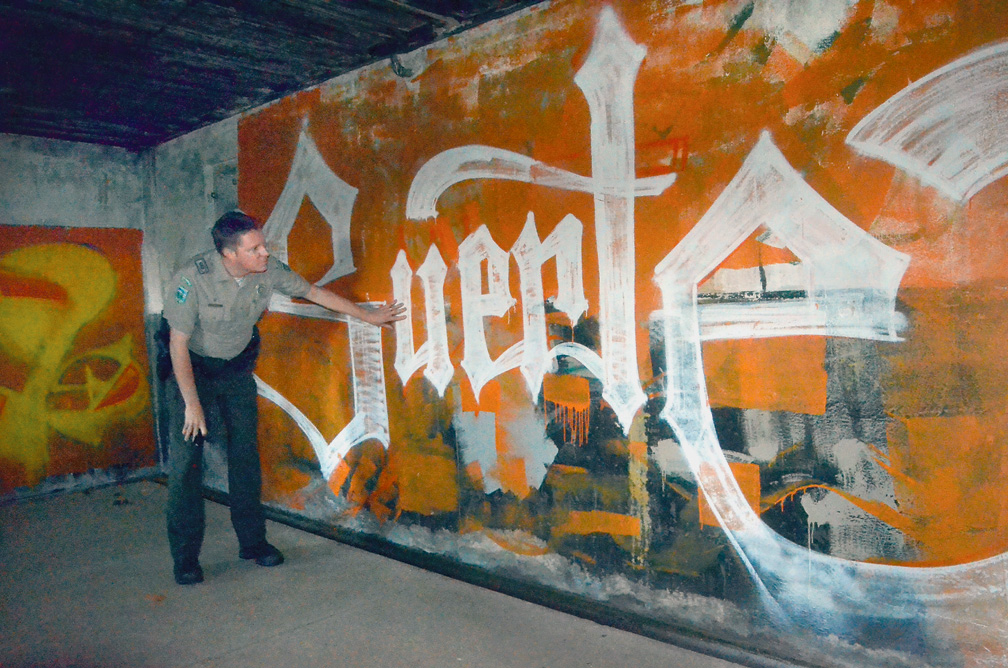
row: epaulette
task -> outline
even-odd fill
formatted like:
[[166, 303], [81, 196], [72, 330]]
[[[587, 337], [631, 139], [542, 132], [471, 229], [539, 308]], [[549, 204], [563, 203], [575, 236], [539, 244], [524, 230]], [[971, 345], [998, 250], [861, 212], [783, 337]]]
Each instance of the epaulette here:
[[194, 259], [194, 263], [198, 273], [201, 274], [206, 274], [210, 273], [210, 269], [205, 259], [201, 256], [198, 256]]

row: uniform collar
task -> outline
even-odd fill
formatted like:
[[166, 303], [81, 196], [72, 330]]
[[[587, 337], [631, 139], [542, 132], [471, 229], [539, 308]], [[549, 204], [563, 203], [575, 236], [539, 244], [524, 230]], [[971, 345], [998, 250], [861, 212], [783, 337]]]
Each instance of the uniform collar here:
[[209, 252], [204, 256], [210, 269], [210, 274], [217, 282], [234, 284], [237, 288], [260, 283], [265, 272], [250, 272], [243, 277], [241, 284], [227, 270], [223, 263], [223, 259], [221, 254], [215, 250]]
[[223, 259], [221, 255], [218, 251], [214, 250], [204, 256], [211, 271], [211, 276], [216, 280], [220, 282], [235, 282], [234, 277], [230, 275], [223, 263]]

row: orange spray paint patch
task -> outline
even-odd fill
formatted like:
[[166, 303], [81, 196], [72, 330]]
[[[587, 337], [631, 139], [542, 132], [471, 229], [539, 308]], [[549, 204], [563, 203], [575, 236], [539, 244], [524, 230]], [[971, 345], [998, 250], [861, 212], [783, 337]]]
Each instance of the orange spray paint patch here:
[[706, 342], [703, 347], [703, 361], [711, 407], [733, 407], [821, 415], [825, 413], [827, 375], [825, 370], [826, 338], [809, 336], [770, 339], [719, 341]]
[[587, 378], [570, 375], [561, 376], [548, 374], [543, 379], [543, 393], [547, 414], [552, 422], [561, 424], [564, 441], [580, 446], [586, 444], [589, 428], [590, 406], [591, 399], [589, 382]]
[[641, 523], [639, 518], [623, 514], [596, 510], [586, 511], [577, 511], [571, 510], [568, 515], [566, 522], [553, 530], [555, 535], [586, 535], [600, 533], [616, 536], [639, 537], [641, 533]]
[[479, 490], [483, 488], [483, 480], [484, 476], [481, 465], [478, 461], [474, 461], [465, 466], [465, 472], [470, 482], [476, 486]]
[[529, 495], [530, 491], [527, 481], [527, 474], [524, 460], [506, 453], [506, 449], [500, 446], [505, 442], [500, 437], [502, 431], [498, 428], [498, 460], [494, 472], [495, 476], [500, 484], [502, 491], [512, 493], [520, 499], [524, 499]]
[[460, 383], [462, 411], [478, 414], [483, 411], [492, 413], [496, 413], [499, 409], [501, 400], [501, 386], [497, 380], [491, 380], [482, 387], [479, 398], [475, 396], [471, 386], [468, 382]]
[[50, 281], [41, 278], [19, 275], [0, 270], [0, 295], [10, 298], [28, 298], [58, 302], [65, 304], [68, 300], [68, 295], [65, 288]]
[[983, 416], [929, 417], [907, 419], [890, 430], [889, 456], [891, 465], [886, 467], [893, 473], [898, 505], [909, 521], [905, 530], [921, 547], [926, 565], [953, 565], [990, 557], [1008, 549], [1008, 538], [1002, 528], [1008, 523], [1008, 455], [1003, 446], [1008, 433], [1008, 414]]
[[443, 258], [446, 263], [455, 264], [458, 260], [458, 242], [453, 231], [445, 218], [436, 218], [430, 227], [430, 244], [437, 246]]
[[431, 452], [415, 451], [398, 452], [390, 455], [390, 464], [396, 473], [399, 495], [398, 508], [400, 512], [411, 512], [426, 515], [455, 511], [458, 507], [458, 488], [455, 462], [439, 435]]
[[112, 387], [106, 395], [97, 406], [98, 409], [110, 407], [127, 401], [135, 395], [140, 389], [142, 380], [140, 373], [135, 363], [130, 362], [115, 379]]

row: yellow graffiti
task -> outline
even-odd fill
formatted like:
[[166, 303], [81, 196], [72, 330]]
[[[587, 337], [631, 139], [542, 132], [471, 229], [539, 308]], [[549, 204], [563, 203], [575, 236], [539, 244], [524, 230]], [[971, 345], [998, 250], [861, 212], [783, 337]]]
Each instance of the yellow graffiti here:
[[148, 404], [148, 393], [144, 375], [132, 355], [132, 336], [127, 334], [114, 343], [79, 354], [70, 354], [74, 343], [83, 328], [96, 319], [115, 298], [116, 277], [113, 268], [100, 253], [76, 244], [52, 243], [18, 249], [0, 257], [0, 349], [27, 370], [20, 388], [0, 386], [0, 456], [23, 464], [30, 485], [43, 477], [50, 460], [49, 445], [53, 432], [98, 448], [109, 428], [140, 413]]

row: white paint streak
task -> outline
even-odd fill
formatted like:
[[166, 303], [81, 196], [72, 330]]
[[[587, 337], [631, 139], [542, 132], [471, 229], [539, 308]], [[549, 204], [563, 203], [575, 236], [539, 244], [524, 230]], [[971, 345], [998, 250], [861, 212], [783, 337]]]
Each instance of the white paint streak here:
[[[836, 312], [832, 314], [823, 310], [825, 305], [806, 298], [750, 303], [705, 304], [699, 305], [699, 319], [702, 341], [804, 335], [827, 335], [893, 341], [900, 340], [894, 334], [905, 326], [905, 318], [899, 313], [891, 313], [891, 323], [878, 323], [859, 319], [855, 295], [834, 294], [826, 296], [833, 299]], [[891, 326], [893, 334], [882, 333]], [[848, 299], [853, 303], [842, 303]]]
[[[436, 202], [447, 189], [456, 184], [470, 180], [509, 180], [565, 190], [589, 193], [604, 192], [616, 195], [624, 191], [622, 185], [617, 183], [599, 183], [594, 179], [563, 170], [511, 151], [482, 145], [466, 145], [441, 152], [425, 163], [415, 176], [407, 197], [406, 215], [409, 219], [420, 220], [437, 216]], [[632, 189], [636, 196], [655, 196], [667, 189], [675, 180], [675, 173], [634, 180]]]
[[254, 377], [259, 395], [277, 405], [292, 419], [308, 440], [319, 459], [321, 463], [328, 444], [318, 429], [310, 419], [285, 397], [255, 374]]
[[[902, 554], [905, 542], [900, 531], [871, 516], [839, 495], [823, 491], [819, 494], [807, 494], [802, 496], [801, 503], [811, 523], [830, 526], [829, 554], [851, 560], [864, 560], [890, 554]], [[845, 438], [833, 444], [817, 447], [826, 460], [836, 465], [839, 473], [838, 487], [853, 496], [870, 501], [877, 501], [896, 509], [896, 498], [892, 477], [877, 461], [878, 455], [863, 442], [852, 438]]]
[[651, 457], [664, 474], [694, 481], [695, 477], [689, 463], [686, 459], [681, 446], [674, 439], [661, 439], [652, 448]]
[[[330, 227], [333, 258], [333, 265], [315, 285], [322, 286], [355, 270], [350, 240], [350, 226], [352, 210], [358, 191], [337, 176], [329, 167], [306, 131], [301, 131], [294, 158], [284, 188], [262, 230], [272, 255], [282, 262], [288, 263], [288, 237], [295, 223], [304, 198], [308, 197]], [[275, 293], [270, 308], [274, 310], [284, 310], [282, 304], [291, 302], [290, 298]]]
[[[459, 454], [464, 467], [478, 462], [482, 476], [484, 493], [489, 494], [503, 488], [497, 475], [498, 459], [496, 440], [497, 417], [494, 413], [483, 411], [477, 413], [466, 411], [456, 411], [453, 420]], [[510, 449], [508, 456], [523, 459], [526, 481], [530, 488], [539, 489], [558, 451], [554, 442], [545, 436], [545, 426], [542, 416], [531, 410], [524, 410], [500, 427], [508, 432]]]
[[510, 437], [509, 442], [511, 449], [508, 455], [523, 459], [527, 485], [537, 490], [545, 478], [549, 467], [558, 453], [558, 449], [553, 441], [545, 436], [545, 423], [542, 415], [530, 408], [522, 410], [511, 418], [503, 427]]
[[846, 142], [860, 153], [888, 162], [934, 187], [953, 200], [966, 201], [987, 185], [1008, 174], [1008, 42], [1001, 42], [972, 53], [933, 72], [902, 90], [861, 120], [848, 135]]
[[[385, 387], [384, 364], [382, 354], [382, 328], [355, 318], [348, 318], [350, 348], [355, 415], [350, 422], [329, 445], [320, 461], [323, 474], [327, 479], [338, 464], [352, 447], [369, 439], [379, 440], [387, 450], [390, 444], [389, 421]], [[365, 303], [365, 307], [378, 308], [382, 303]]]
[[424, 262], [416, 273], [421, 282], [424, 294], [427, 339], [418, 351], [415, 347], [413, 328], [412, 287], [413, 273], [404, 251], [400, 250], [391, 272], [394, 298], [405, 306], [406, 319], [395, 322], [396, 342], [395, 367], [404, 387], [412, 375], [422, 366], [426, 365], [424, 374], [442, 397], [455, 370], [449, 357], [444, 298], [444, 284], [447, 268], [436, 247], [432, 245]]
[[[796, 57], [804, 62], [803, 51], [823, 51], [822, 47], [848, 20], [856, 0], [758, 0], [755, 5], [751, 21], [769, 33], [778, 37], [778, 41]], [[793, 39], [805, 47], [797, 50], [788, 44]]]
[[583, 66], [573, 78], [587, 99], [590, 113], [592, 168], [597, 187], [595, 191], [595, 218], [599, 275], [599, 319], [602, 357], [604, 370], [602, 396], [613, 408], [625, 434], [629, 433], [633, 417], [647, 399], [641, 387], [637, 367], [635, 297], [636, 264], [634, 229], [635, 136], [633, 87], [639, 67], [646, 53], [643, 47], [633, 42], [620, 24], [611, 8], [606, 8], [600, 15], [595, 40]]
[[711, 295], [747, 292], [754, 293], [804, 290], [808, 283], [807, 271], [799, 262], [788, 264], [774, 264], [758, 267], [735, 269], [723, 268], [718, 270], [698, 287], [698, 293], [702, 295]]
[[861, 498], [882, 502], [895, 508], [896, 500], [891, 476], [877, 462], [877, 455], [864, 443], [854, 438], [846, 438], [826, 448], [827, 459], [836, 465], [841, 476], [840, 483], [843, 489]]
[[[348, 323], [355, 414], [348, 425], [331, 441], [327, 442], [313, 422], [276, 390], [256, 376], [256, 381], [259, 394], [277, 405], [292, 418], [308, 439], [318, 457], [323, 476], [328, 479], [340, 461], [354, 445], [373, 438], [389, 448], [389, 422], [385, 389], [384, 365], [382, 356], [381, 329], [362, 321], [332, 312], [319, 306], [294, 304], [294, 308], [283, 310], [295, 315]], [[365, 308], [376, 307], [380, 303], [362, 303]]]
[[456, 411], [453, 419], [459, 456], [464, 467], [478, 462], [482, 474], [483, 492], [488, 494], [501, 489], [501, 484], [495, 473], [497, 462], [495, 413], [484, 411], [477, 413], [466, 411]]
[[864, 560], [877, 559], [880, 554], [894, 553], [903, 547], [902, 533], [855, 506], [839, 495], [823, 491], [819, 499], [820, 494], [809, 493], [802, 495], [800, 503], [808, 518], [810, 533], [814, 526], [829, 526], [829, 555], [847, 560]]
[[767, 463], [774, 459], [779, 453], [780, 443], [777, 433], [774, 412], [750, 409], [742, 412], [742, 427], [745, 443], [749, 454], [756, 463]]

